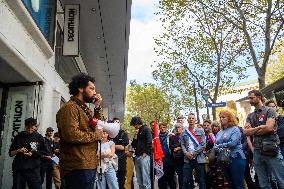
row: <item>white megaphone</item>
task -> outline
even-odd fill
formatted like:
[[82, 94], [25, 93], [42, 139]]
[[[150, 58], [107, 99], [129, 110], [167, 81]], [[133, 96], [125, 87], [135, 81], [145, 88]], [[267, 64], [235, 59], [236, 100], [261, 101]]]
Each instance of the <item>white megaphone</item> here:
[[98, 120], [97, 124], [98, 128], [104, 129], [103, 130], [103, 131], [107, 132], [110, 138], [115, 138], [118, 134], [120, 129], [120, 125], [117, 123], [110, 123], [104, 122], [100, 120]]

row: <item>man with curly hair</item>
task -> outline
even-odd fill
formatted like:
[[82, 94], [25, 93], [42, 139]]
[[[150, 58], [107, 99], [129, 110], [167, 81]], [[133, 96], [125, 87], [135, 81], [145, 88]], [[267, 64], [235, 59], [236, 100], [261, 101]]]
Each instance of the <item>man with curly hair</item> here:
[[[58, 130], [60, 139], [60, 161], [62, 181], [62, 188], [71, 189], [93, 189], [96, 175], [97, 162], [98, 162], [96, 154], [97, 148], [97, 140], [101, 140], [103, 136], [102, 130], [94, 127], [91, 122], [94, 116], [98, 119], [102, 119], [101, 108], [100, 104], [102, 100], [101, 96], [95, 92], [94, 79], [86, 74], [80, 74], [73, 77], [71, 82], [69, 85], [70, 94], [72, 95], [71, 99], [59, 110], [56, 117]], [[85, 103], [95, 103], [95, 109], [94, 114]]]

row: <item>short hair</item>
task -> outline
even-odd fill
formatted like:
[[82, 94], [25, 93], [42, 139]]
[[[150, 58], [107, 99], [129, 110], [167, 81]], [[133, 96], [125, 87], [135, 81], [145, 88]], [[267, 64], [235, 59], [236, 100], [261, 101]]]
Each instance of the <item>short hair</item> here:
[[119, 120], [120, 122], [120, 119], [116, 117], [114, 117], [112, 121], [115, 122], [113, 121]]
[[25, 127], [28, 128], [33, 126], [37, 124], [37, 119], [30, 117], [31, 118], [27, 118], [25, 121]]
[[205, 123], [209, 123], [211, 125], [212, 122], [210, 121], [212, 120], [206, 119], [203, 121], [203, 125]]
[[58, 137], [59, 139], [59, 133], [57, 132], [55, 132], [53, 136], [54, 137]]
[[253, 94], [258, 97], [263, 97], [263, 93], [262, 95], [261, 91], [257, 90], [252, 90], [248, 92], [249, 95]]
[[180, 123], [175, 123], [174, 128], [177, 129], [175, 128], [179, 127], [183, 128], [183, 125]]
[[184, 119], [184, 116], [182, 115], [180, 115], [176, 118], [179, 119]]
[[265, 99], [261, 91], [257, 90], [252, 90], [248, 92], [248, 95], [254, 94], [255, 96], [260, 98], [263, 104], [265, 101]]
[[162, 125], [168, 127], [166, 123], [162, 122], [163, 123], [159, 123], [159, 129]]
[[229, 127], [232, 126], [237, 126], [238, 124], [235, 114], [234, 116], [233, 113], [231, 111], [227, 110], [222, 110], [221, 112], [220, 110], [219, 116], [222, 114], [226, 116], [227, 118], [228, 116], [228, 123]]
[[88, 85], [89, 81], [93, 83], [95, 82], [95, 79], [92, 77], [84, 73], [83, 73], [73, 76], [71, 82], [69, 84], [69, 91], [70, 95], [76, 96], [77, 94], [78, 96], [79, 90], [77, 89], [82, 88], [86, 88]]
[[132, 126], [139, 125], [143, 125], [143, 123], [141, 117], [137, 116], [134, 117], [133, 116], [130, 122], [131, 127]]
[[191, 112], [190, 112], [188, 116], [192, 115], [193, 116], [195, 117], [195, 114]]
[[265, 103], [265, 106], [267, 106], [271, 103], [273, 103], [276, 107], [277, 105], [277, 104], [273, 99], [269, 99], [271, 100], [267, 100]]

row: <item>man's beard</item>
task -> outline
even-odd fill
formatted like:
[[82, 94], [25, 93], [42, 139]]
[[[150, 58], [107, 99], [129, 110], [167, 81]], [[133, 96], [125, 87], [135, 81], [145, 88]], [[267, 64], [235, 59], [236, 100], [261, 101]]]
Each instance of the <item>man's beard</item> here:
[[94, 101], [94, 97], [89, 97], [86, 92], [83, 92], [83, 98], [84, 102], [89, 103], [93, 103]]

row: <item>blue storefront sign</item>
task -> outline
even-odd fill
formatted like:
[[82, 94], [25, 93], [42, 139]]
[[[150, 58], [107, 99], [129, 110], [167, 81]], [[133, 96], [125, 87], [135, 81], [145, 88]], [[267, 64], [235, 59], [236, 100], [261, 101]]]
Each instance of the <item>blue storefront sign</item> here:
[[55, 15], [56, 5], [55, 0], [22, 0], [23, 3], [35, 22], [42, 33], [51, 46], [52, 46], [54, 41]]

